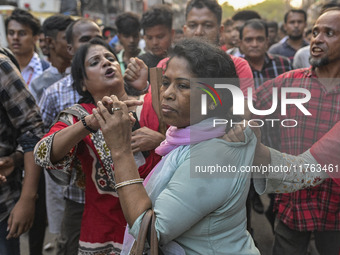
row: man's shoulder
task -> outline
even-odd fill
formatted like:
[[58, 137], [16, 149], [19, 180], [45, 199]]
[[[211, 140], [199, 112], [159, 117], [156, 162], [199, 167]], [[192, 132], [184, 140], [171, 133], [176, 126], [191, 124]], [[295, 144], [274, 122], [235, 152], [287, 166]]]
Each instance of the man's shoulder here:
[[277, 62], [282, 62], [284, 64], [288, 64], [288, 66], [291, 62], [288, 57], [280, 55], [268, 53], [268, 56], [272, 59]]
[[299, 69], [295, 69], [284, 73], [276, 77], [275, 79], [279, 79], [296, 78], [309, 78], [311, 73], [311, 68], [301, 68]]
[[274, 54], [278, 52], [279, 52], [279, 50], [283, 47], [283, 43], [279, 42], [274, 44], [269, 48], [268, 52]]
[[55, 82], [50, 86], [46, 89], [44, 93], [47, 95], [50, 95], [59, 93], [65, 90], [71, 90], [73, 89], [72, 84], [73, 80], [71, 75], [68, 75]]

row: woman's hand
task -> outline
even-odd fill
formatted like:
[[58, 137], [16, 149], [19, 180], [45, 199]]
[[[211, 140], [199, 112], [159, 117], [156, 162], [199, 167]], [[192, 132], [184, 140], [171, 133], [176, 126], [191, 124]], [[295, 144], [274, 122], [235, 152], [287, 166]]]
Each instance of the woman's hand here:
[[103, 133], [105, 141], [107, 145], [111, 152], [113, 159], [123, 153], [132, 153], [131, 146], [131, 124], [135, 119], [129, 114], [128, 109], [128, 105], [130, 106], [138, 100], [130, 100], [125, 102], [119, 101], [116, 96], [112, 95], [111, 97], [104, 97], [103, 100], [97, 103], [97, 109], [93, 109], [93, 114], [97, 120]]
[[0, 174], [0, 186], [3, 182], [4, 184], [7, 180], [6, 177]]
[[140, 91], [142, 91], [146, 88], [147, 84], [148, 74], [148, 68], [145, 63], [141, 60], [137, 58], [131, 58], [126, 70], [124, 74], [124, 79], [127, 83], [130, 86]]
[[259, 126], [256, 122], [250, 121], [245, 121], [246, 126], [240, 125], [236, 124], [238, 125], [233, 126], [233, 128], [229, 130], [229, 132], [223, 136], [223, 139], [229, 142], [243, 142], [245, 141], [245, 137], [243, 132], [247, 125], [248, 126], [251, 128], [255, 135], [257, 139], [257, 149], [260, 145], [261, 143], [261, 131]]

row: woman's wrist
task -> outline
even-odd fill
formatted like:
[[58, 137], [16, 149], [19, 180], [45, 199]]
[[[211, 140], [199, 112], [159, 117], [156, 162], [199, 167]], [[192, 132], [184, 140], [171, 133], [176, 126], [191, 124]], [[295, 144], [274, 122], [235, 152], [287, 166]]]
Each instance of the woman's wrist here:
[[83, 124], [84, 127], [92, 133], [96, 133], [98, 131], [99, 127], [96, 126], [92, 123], [94, 123], [93, 118], [95, 118], [92, 114], [82, 118], [81, 120]]

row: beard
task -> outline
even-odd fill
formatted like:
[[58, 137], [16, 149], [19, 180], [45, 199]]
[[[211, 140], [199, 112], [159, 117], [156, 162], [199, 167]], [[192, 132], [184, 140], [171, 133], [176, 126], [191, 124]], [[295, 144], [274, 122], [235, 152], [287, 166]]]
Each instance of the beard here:
[[309, 58], [309, 62], [313, 68], [325, 66], [325, 65], [329, 64], [329, 59], [328, 57], [324, 57], [322, 58], [316, 59], [311, 56]]
[[293, 41], [297, 41], [303, 38], [303, 37], [302, 33], [301, 35], [289, 35], [289, 39], [291, 39]]

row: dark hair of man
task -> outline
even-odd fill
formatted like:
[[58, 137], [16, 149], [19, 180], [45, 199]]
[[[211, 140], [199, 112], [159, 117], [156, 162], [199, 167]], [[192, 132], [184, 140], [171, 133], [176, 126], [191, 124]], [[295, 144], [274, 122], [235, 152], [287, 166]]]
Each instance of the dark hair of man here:
[[340, 4], [338, 4], [338, 5], [326, 8], [323, 9], [320, 14], [321, 15], [329, 11], [340, 11]]
[[[184, 58], [188, 63], [192, 73], [201, 78], [230, 78], [234, 80], [233, 84], [239, 87], [238, 78], [234, 64], [229, 55], [217, 47], [211, 44], [195, 38], [181, 40], [176, 44], [170, 53], [170, 58], [168, 62], [169, 63], [173, 57]], [[224, 117], [228, 116], [229, 110], [232, 105], [233, 101], [232, 95], [230, 91], [225, 89], [216, 89], [216, 90], [220, 96], [223, 103], [223, 107], [219, 104], [212, 115]]]
[[258, 19], [250, 19], [252, 20], [247, 20], [244, 24], [240, 29], [239, 34], [240, 32], [240, 38], [242, 41], [243, 35], [243, 31], [245, 27], [249, 27], [255, 30], [260, 31], [265, 31], [265, 35], [267, 39], [268, 37], [268, 27], [266, 22], [262, 20]]
[[155, 5], [144, 13], [142, 16], [141, 21], [141, 26], [145, 34], [145, 30], [149, 28], [153, 27], [157, 25], [165, 25], [170, 31], [172, 28], [173, 11], [166, 5]]
[[95, 22], [91, 20], [86, 18], [81, 18], [71, 23], [66, 29], [65, 36], [66, 36], [66, 40], [68, 44], [72, 44], [73, 42], [73, 30], [75, 25], [79, 23], [79, 24], [83, 24]]
[[223, 23], [224, 27], [228, 27], [232, 26], [234, 22], [233, 21], [231, 18], [228, 18], [224, 20]]
[[31, 28], [33, 36], [38, 35], [41, 29], [41, 25], [39, 20], [30, 13], [28, 11], [17, 8], [16, 8], [8, 18], [6, 18], [5, 23], [6, 34], [8, 34], [8, 23], [13, 20], [25, 26], [27, 26]]
[[249, 10], [246, 10], [237, 12], [232, 16], [232, 20], [235, 21], [240, 21], [238, 20], [244, 21], [254, 19], [261, 19], [261, 16], [255, 11]]
[[191, 0], [187, 3], [186, 8], [185, 17], [187, 18], [188, 13], [194, 8], [200, 9], [205, 8], [209, 9], [216, 17], [219, 25], [221, 24], [222, 16], [222, 8], [218, 3], [216, 0]]
[[306, 23], [307, 17], [307, 16], [306, 12], [302, 9], [292, 9], [287, 12], [286, 13], [284, 16], [284, 23], [287, 23], [288, 19], [288, 15], [291, 13], [296, 13], [303, 14], [304, 16], [304, 20]]
[[76, 53], [73, 58], [72, 62], [71, 73], [74, 81], [73, 82], [73, 86], [82, 97], [79, 101], [79, 103], [95, 103], [93, 98], [91, 94], [87, 91], [83, 91], [83, 81], [88, 78], [86, 74], [85, 59], [88, 52], [91, 47], [95, 45], [99, 45], [103, 46], [107, 49], [114, 55], [116, 59], [118, 59], [112, 48], [102, 39], [100, 38], [93, 38], [88, 42], [80, 47], [76, 52]]
[[269, 21], [267, 22], [266, 23], [268, 28], [274, 28], [276, 31], [277, 33], [278, 29], [278, 23], [274, 21]]
[[130, 12], [126, 12], [117, 16], [115, 23], [117, 30], [119, 34], [130, 35], [132, 35], [140, 31], [141, 27], [139, 19], [139, 17], [137, 14]]
[[57, 14], [47, 18], [44, 22], [42, 28], [45, 35], [45, 36], [50, 37], [54, 39], [56, 39], [58, 32], [63, 31], [65, 31], [67, 28], [74, 20], [69, 16], [61, 14]]

